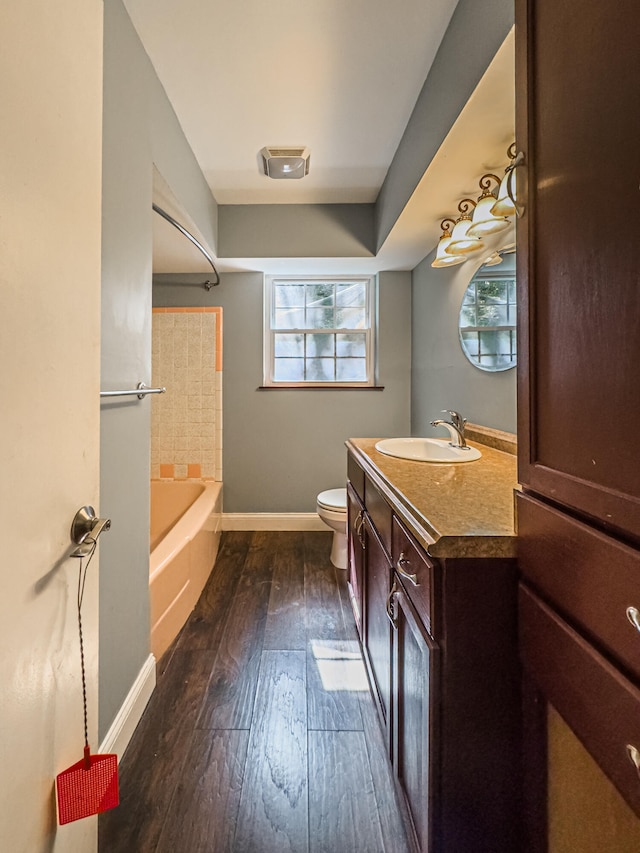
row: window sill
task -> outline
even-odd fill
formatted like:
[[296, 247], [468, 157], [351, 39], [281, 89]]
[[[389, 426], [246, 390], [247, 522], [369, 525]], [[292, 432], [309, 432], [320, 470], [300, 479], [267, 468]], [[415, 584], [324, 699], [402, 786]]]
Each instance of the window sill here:
[[264, 385], [260, 386], [255, 390], [266, 391], [297, 390], [295, 391], [306, 390], [345, 391], [383, 391], [386, 386], [378, 385], [349, 385], [308, 384], [283, 384], [276, 385]]

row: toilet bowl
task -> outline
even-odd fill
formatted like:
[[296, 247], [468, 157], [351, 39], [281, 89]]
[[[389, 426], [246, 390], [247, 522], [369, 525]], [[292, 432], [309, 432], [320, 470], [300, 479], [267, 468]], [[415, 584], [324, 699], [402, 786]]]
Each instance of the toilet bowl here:
[[347, 569], [347, 496], [345, 487], [321, 492], [317, 497], [317, 503], [316, 510], [318, 515], [324, 523], [334, 531], [330, 559], [335, 568]]

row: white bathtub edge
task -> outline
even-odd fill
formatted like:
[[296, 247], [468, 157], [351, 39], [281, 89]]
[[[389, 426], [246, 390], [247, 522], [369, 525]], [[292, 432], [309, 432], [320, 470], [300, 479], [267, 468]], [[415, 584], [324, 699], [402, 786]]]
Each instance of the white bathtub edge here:
[[221, 529], [227, 531], [329, 531], [328, 527], [321, 520], [316, 513], [223, 513], [221, 520]]
[[99, 748], [99, 753], [117, 753], [119, 762], [122, 759], [134, 731], [139, 722], [155, 688], [156, 682], [156, 660], [153, 654], [150, 654], [144, 663], [129, 692], [113, 721]]

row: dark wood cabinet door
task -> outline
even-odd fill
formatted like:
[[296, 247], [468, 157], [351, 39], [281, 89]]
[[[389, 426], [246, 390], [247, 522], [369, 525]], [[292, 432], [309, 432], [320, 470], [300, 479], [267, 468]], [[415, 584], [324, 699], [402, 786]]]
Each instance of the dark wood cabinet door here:
[[365, 657], [373, 683], [379, 710], [387, 735], [387, 741], [390, 753], [391, 710], [391, 625], [387, 612], [387, 603], [391, 588], [392, 569], [387, 555], [368, 517], [365, 517], [366, 555], [366, 568], [364, 590], [364, 641]]
[[397, 586], [399, 591], [394, 595], [394, 611], [396, 627], [394, 634], [394, 715], [394, 767], [399, 785], [404, 795], [417, 847], [420, 853], [429, 853], [435, 849], [433, 832], [435, 793], [434, 788], [438, 766], [437, 725], [438, 687], [437, 674], [439, 651], [435, 641], [429, 636], [402, 588]]
[[347, 487], [348, 535], [348, 570], [350, 599], [358, 632], [362, 639], [363, 587], [364, 555], [364, 508], [350, 482]]
[[638, 1], [566, 0], [516, 0], [516, 35], [517, 147], [526, 154], [525, 169], [518, 169], [518, 195], [526, 210], [518, 225], [519, 351], [518, 355], [519, 481], [528, 489], [595, 520], [602, 527], [640, 541], [640, 455], [634, 431], [640, 417], [640, 200], [638, 167], [640, 52], [638, 45]]

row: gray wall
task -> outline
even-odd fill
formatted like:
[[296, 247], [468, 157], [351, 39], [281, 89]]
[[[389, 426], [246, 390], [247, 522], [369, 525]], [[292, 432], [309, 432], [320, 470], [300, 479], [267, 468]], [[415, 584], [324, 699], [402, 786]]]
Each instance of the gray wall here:
[[[131, 388], [140, 380], [149, 383], [151, 376], [152, 170], [154, 162], [181, 203], [207, 238], [215, 234], [215, 202], [120, 0], [107, 0], [104, 5], [104, 62], [101, 388], [106, 389]], [[112, 531], [100, 539], [100, 681], [99, 734], [104, 737], [149, 653], [149, 532], [150, 402], [104, 402], [101, 404], [101, 471], [100, 510], [112, 519]]]
[[497, 373], [488, 373], [473, 366], [463, 353], [458, 337], [458, 322], [460, 307], [465, 289], [481, 263], [470, 261], [450, 268], [434, 269], [430, 265], [435, 253], [431, 253], [412, 272], [412, 406], [411, 427], [413, 435], [446, 435], [442, 430], [436, 433], [430, 423], [444, 409], [456, 409], [471, 422], [516, 433], [516, 369]]
[[223, 309], [224, 362], [223, 367], [223, 471], [225, 512], [312, 512], [318, 492], [344, 484], [346, 477], [346, 452], [343, 444], [348, 437], [382, 437], [408, 434], [410, 426], [410, 357], [411, 275], [407, 272], [386, 272], [379, 275], [379, 380], [385, 390], [258, 390], [262, 382], [263, 276], [259, 273], [223, 273], [221, 285], [208, 293], [200, 287], [185, 285], [193, 276], [154, 276], [154, 306], [222, 305]]
[[432, 66], [417, 101], [376, 202], [376, 248], [381, 247], [450, 129], [514, 24], [514, 0], [459, 0]]
[[220, 256], [230, 258], [301, 257], [371, 257], [374, 249], [374, 236], [373, 232], [374, 208], [372, 204], [334, 204], [300, 205], [225, 205], [220, 207], [219, 236]]

